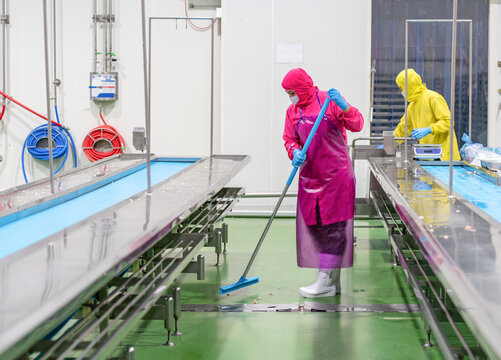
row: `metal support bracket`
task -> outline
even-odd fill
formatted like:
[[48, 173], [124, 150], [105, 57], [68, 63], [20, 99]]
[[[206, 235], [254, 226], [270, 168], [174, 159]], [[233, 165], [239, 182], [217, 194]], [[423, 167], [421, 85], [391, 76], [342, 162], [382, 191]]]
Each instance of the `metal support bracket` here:
[[10, 24], [10, 16], [8, 15], [1, 15], [0, 18], [0, 24]]
[[183, 273], [196, 273], [197, 275], [197, 280], [204, 280], [205, 278], [205, 259], [204, 255], [200, 254], [199, 254], [196, 261], [191, 261], [182, 272]]
[[209, 240], [205, 247], [214, 247], [217, 256], [217, 260], [215, 266], [219, 266], [221, 265], [220, 261], [220, 257], [221, 253], [226, 253], [226, 245], [228, 241], [228, 224], [223, 223], [221, 228], [214, 228], [213, 224], [209, 228]]
[[170, 243], [171, 244], [178, 240], [181, 240], [180, 246], [186, 246], [190, 242], [194, 241], [198, 243], [201, 241], [205, 244], [207, 241], [207, 234], [189, 233], [169, 233], [168, 235], [158, 242], [155, 246], [155, 248], [161, 248], [167, 246], [170, 248]]

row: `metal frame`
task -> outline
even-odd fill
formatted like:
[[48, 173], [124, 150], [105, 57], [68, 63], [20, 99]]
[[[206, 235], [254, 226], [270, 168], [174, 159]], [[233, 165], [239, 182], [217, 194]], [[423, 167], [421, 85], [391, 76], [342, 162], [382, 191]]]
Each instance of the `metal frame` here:
[[369, 121], [371, 128], [372, 126], [373, 115], [374, 107], [374, 90], [375, 84], [376, 64], [376, 60], [372, 58], [372, 62], [370, 72], [370, 85], [371, 83], [370, 91], [369, 112]]
[[[183, 20], [187, 22], [193, 20], [201, 20], [214, 21], [214, 18], [204, 17], [161, 17], [156, 16], [148, 18], [148, 80], [148, 110], [151, 115], [151, 63], [152, 55], [151, 57], [152, 47], [152, 25], [153, 21], [158, 20], [173, 20], [177, 22], [179, 20]], [[210, 156], [214, 155], [213, 154], [214, 143], [214, 25], [211, 28], [211, 85], [210, 124]]]
[[[214, 225], [223, 219], [243, 193], [242, 188], [224, 188], [196, 211], [136, 260], [134, 264], [141, 260], [145, 264], [128, 272], [129, 276], [115, 276], [104, 288], [103, 297], [96, 306], [92, 306], [92, 311], [61, 337], [54, 341], [42, 341], [31, 349], [44, 353], [39, 359], [64, 359], [73, 351], [77, 351], [79, 358], [104, 358], [111, 355], [130, 330], [144, 317], [151, 319], [150, 310], [154, 310], [157, 315], [156, 319], [164, 320], [167, 325], [174, 316], [176, 333], [171, 325], [165, 326], [167, 331], [167, 344], [173, 345], [170, 341], [171, 335], [182, 335], [177, 330], [177, 322], [181, 314], [180, 287], [174, 289], [174, 310], [165, 306], [165, 301], [169, 301], [169, 290], [181, 273], [197, 273], [197, 280], [205, 280], [205, 257], [199, 254], [196, 261], [191, 261], [204, 246], [215, 246], [218, 259], [221, 252], [223, 241], [226, 248], [227, 239], [227, 225], [223, 223], [221, 229], [214, 229]], [[97, 333], [92, 340], [88, 340], [91, 333]], [[108, 294], [107, 288], [114, 288], [113, 292]]]
[[[93, 309], [91, 313], [54, 344], [40, 359], [51, 359], [55, 357], [61, 360], [66, 359], [72, 351], [78, 351], [78, 359], [88, 358], [93, 359], [103, 359], [115, 352], [116, 348], [126, 335], [142, 318], [169, 288], [202, 248], [207, 241], [207, 235], [202, 235], [195, 238], [179, 238], [171, 240], [168, 245], [156, 250], [151, 258], [145, 260], [145, 264], [126, 278], [118, 277], [124, 282]], [[90, 342], [89, 337], [94, 332], [98, 333]], [[198, 260], [203, 264], [203, 257]]]
[[449, 184], [449, 195], [454, 197], [453, 192], [453, 165], [454, 137], [451, 135], [454, 134], [455, 88], [456, 53], [457, 49], [457, 23], [462, 22], [469, 23], [469, 60], [469, 132], [471, 137], [472, 115], [472, 61], [473, 43], [472, 38], [473, 34], [472, 19], [457, 19], [457, 0], [453, 0], [453, 14], [452, 19], [407, 19], [405, 23], [405, 115], [405, 162], [408, 162], [407, 144], [408, 132], [407, 116], [408, 106], [407, 98], [408, 92], [408, 60], [409, 38], [409, 23], [422, 23], [453, 22], [452, 36], [451, 59], [451, 104], [450, 135]]
[[[447, 191], [439, 184], [438, 190], [432, 190], [436, 196], [435, 200], [447, 201], [450, 208], [449, 220], [429, 218], [426, 224], [419, 215], [427, 215], [417, 212], [414, 208], [414, 202], [409, 202], [406, 198], [422, 202], [429, 198], [431, 207], [432, 192], [420, 197], [418, 192], [413, 192], [412, 185], [414, 174], [416, 170], [422, 171], [418, 164], [412, 163], [406, 166], [397, 160], [388, 158], [384, 159], [371, 159], [369, 163], [371, 168], [373, 183], [377, 181], [382, 191], [387, 194], [392, 206], [400, 218], [404, 220], [407, 228], [414, 238], [419, 249], [445, 290], [447, 296], [455, 306], [484, 351], [490, 358], [497, 358], [501, 353], [501, 348], [497, 339], [500, 330], [494, 318], [498, 313], [493, 313], [492, 302], [486, 294], [488, 289], [480, 291], [472, 282], [486, 281], [490, 273], [481, 273], [472, 278], [466, 269], [455, 263], [455, 254], [449, 254], [440, 240], [443, 234], [447, 234], [452, 241], [460, 236], [464, 239], [470, 239], [474, 234], [463, 228], [464, 224], [460, 219], [467, 219], [481, 228], [483, 240], [478, 242], [465, 242], [462, 248], [468, 247], [468, 251], [477, 254], [482, 254], [482, 246], [491, 242], [498, 242], [501, 238], [501, 224], [488, 217], [479, 215], [478, 211], [473, 210], [472, 205], [460, 197], [453, 199], [447, 196]], [[396, 181], [407, 183], [405, 197], [397, 186]], [[405, 170], [404, 176], [399, 170]]]
[[[452, 346], [448, 339], [446, 334], [440, 323], [430, 299], [439, 304], [447, 319], [471, 359], [475, 358], [464, 338], [443, 301], [436, 291], [429, 277], [416, 256], [412, 247], [409, 242], [413, 238], [407, 232], [405, 227], [399, 226], [399, 222], [392, 213], [397, 211], [390, 209], [390, 206], [377, 191], [371, 191], [371, 196], [374, 205], [387, 231], [391, 248], [394, 255], [394, 267], [399, 261], [405, 271], [407, 280], [413, 288], [426, 320], [427, 342], [424, 347], [429, 347], [433, 346], [431, 342], [431, 332], [433, 332], [441, 350], [447, 359], [454, 360], [457, 358]], [[431, 289], [433, 296], [426, 296], [427, 293], [418, 277], [424, 278], [428, 289]], [[411, 257], [407, 256], [409, 253]]]
[[50, 185], [51, 193], [54, 194], [54, 187], [53, 158], [52, 129], [51, 116], [51, 107], [50, 103], [51, 99], [50, 90], [50, 81], [49, 58], [48, 29], [47, 8], [47, 0], [43, 0], [43, 30], [44, 34], [45, 70], [45, 88], [46, 96], [47, 116], [48, 132], [49, 166], [49, 173]]
[[[7, 31], [7, 26], [10, 22], [9, 16], [6, 12], [6, 0], [2, 0], [2, 15], [1, 19], [2, 31], [2, 90], [6, 93], [6, 51]], [[3, 98], [2, 104], [6, 106], [6, 100], [7, 99]]]
[[[147, 183], [148, 193], [151, 193], [151, 171], [150, 166], [151, 144], [151, 59], [151, 44], [152, 34], [151, 29], [153, 20], [184, 20], [187, 22], [193, 20], [210, 20], [214, 22], [214, 18], [194, 17], [149, 17], [148, 22], [148, 45], [147, 47], [146, 24], [146, 17], [145, 0], [141, 0], [142, 41], [143, 57], [144, 95], [145, 93], [145, 117], [146, 137], [147, 159]], [[211, 87], [210, 142], [210, 156], [213, 156], [213, 130], [214, 126], [213, 122], [214, 112], [214, 33], [214, 25], [211, 28]]]
[[[88, 258], [87, 251], [79, 251], [79, 258], [65, 263], [72, 268], [65, 270], [60, 258], [54, 257], [49, 262], [57, 262], [59, 271], [50, 275], [59, 279], [36, 280], [34, 276], [45, 276], [44, 272], [31, 274], [30, 279], [38, 283], [57, 283], [59, 287], [57, 292], [47, 292], [48, 299], [40, 302], [33, 293], [37, 311], [26, 307], [26, 318], [21, 319], [7, 329], [8, 333], [1, 333], [3, 341], [0, 345], [2, 356], [11, 357], [19, 356], [55, 326], [72, 314], [74, 310], [91, 297], [121, 270], [130, 265], [135, 258], [149, 249], [198, 208], [210, 197], [219, 190], [249, 162], [249, 156], [213, 156], [199, 161], [188, 168], [152, 187], [153, 196], [149, 196], [146, 192], [142, 192], [115, 205], [39, 242], [0, 260], [1, 273], [9, 274], [8, 268], [14, 264], [20, 269], [36, 267], [39, 259], [39, 266], [47, 266], [47, 251], [51, 248], [60, 249], [61, 244], [68, 243], [83, 249], [91, 248], [94, 240], [88, 237], [95, 224], [105, 220], [112, 215], [115, 222], [120, 221], [120, 228], [107, 232], [109, 238], [100, 241], [113, 241], [116, 249], [111, 253], [104, 254], [98, 259]], [[83, 263], [92, 261], [92, 266], [84, 266], [85, 277], [75, 274]], [[4, 299], [11, 299], [22, 292], [3, 292]], [[185, 183], [187, 176], [191, 179], [190, 184]], [[71, 281], [71, 286], [65, 287], [65, 282]], [[71, 280], [78, 276], [78, 281]], [[81, 264], [77, 269], [75, 264]]]
[[[112, 64], [113, 42], [113, 24], [115, 20], [115, 15], [112, 14], [113, 6], [113, 0], [102, 0], [102, 15], [98, 14], [98, 0], [93, 0], [93, 18], [92, 16], [93, 24], [93, 45], [94, 49], [93, 60], [93, 73], [112, 73]], [[104, 23], [104, 28], [102, 31], [103, 42], [102, 63], [101, 71], [98, 71], [97, 67], [98, 59], [97, 42], [98, 34], [97, 23]]]

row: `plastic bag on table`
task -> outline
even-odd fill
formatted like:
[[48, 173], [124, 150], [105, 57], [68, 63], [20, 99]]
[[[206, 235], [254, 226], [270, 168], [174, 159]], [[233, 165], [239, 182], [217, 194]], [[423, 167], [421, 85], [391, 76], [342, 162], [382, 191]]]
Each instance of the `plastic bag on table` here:
[[497, 160], [501, 162], [501, 148], [485, 147], [479, 143], [472, 143], [469, 138], [469, 137], [466, 133], [462, 135], [462, 139], [465, 143], [460, 150], [460, 154], [462, 159], [473, 165], [481, 166], [481, 161]]

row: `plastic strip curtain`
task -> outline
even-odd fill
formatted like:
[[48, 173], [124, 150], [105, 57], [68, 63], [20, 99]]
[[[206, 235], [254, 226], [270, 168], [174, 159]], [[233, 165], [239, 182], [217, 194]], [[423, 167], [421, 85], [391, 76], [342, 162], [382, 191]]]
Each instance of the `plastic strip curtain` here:
[[[375, 98], [386, 98], [385, 104], [391, 105], [384, 117], [389, 120], [391, 127], [395, 127], [403, 114], [403, 99], [394, 81], [397, 74], [404, 69], [405, 41], [405, 19], [451, 19], [452, 9], [452, 1], [436, 0], [417, 1], [413, 0], [372, 0], [372, 58], [376, 60], [376, 73]], [[450, 64], [452, 23], [415, 23], [409, 25], [409, 66], [415, 69], [421, 76], [428, 88], [442, 94], [450, 107]], [[476, 142], [487, 143], [487, 126], [488, 106], [487, 102], [488, 86], [488, 32], [489, 4], [488, 0], [480, 0], [474, 1], [460, 0], [458, 7], [458, 19], [469, 19], [473, 20], [472, 107], [472, 139]], [[455, 130], [460, 145], [461, 134], [468, 132], [469, 104], [468, 96], [469, 82], [469, 23], [458, 23], [456, 83]], [[383, 83], [391, 86], [380, 87]], [[377, 130], [377, 124], [372, 128]]]

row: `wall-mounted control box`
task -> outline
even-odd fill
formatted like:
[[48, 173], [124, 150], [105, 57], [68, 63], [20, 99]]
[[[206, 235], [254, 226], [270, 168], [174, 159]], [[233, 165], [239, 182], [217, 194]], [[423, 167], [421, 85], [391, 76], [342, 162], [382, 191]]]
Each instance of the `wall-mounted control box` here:
[[90, 94], [91, 100], [96, 101], [113, 101], [118, 100], [118, 72], [106, 73], [100, 73], [90, 72]]

